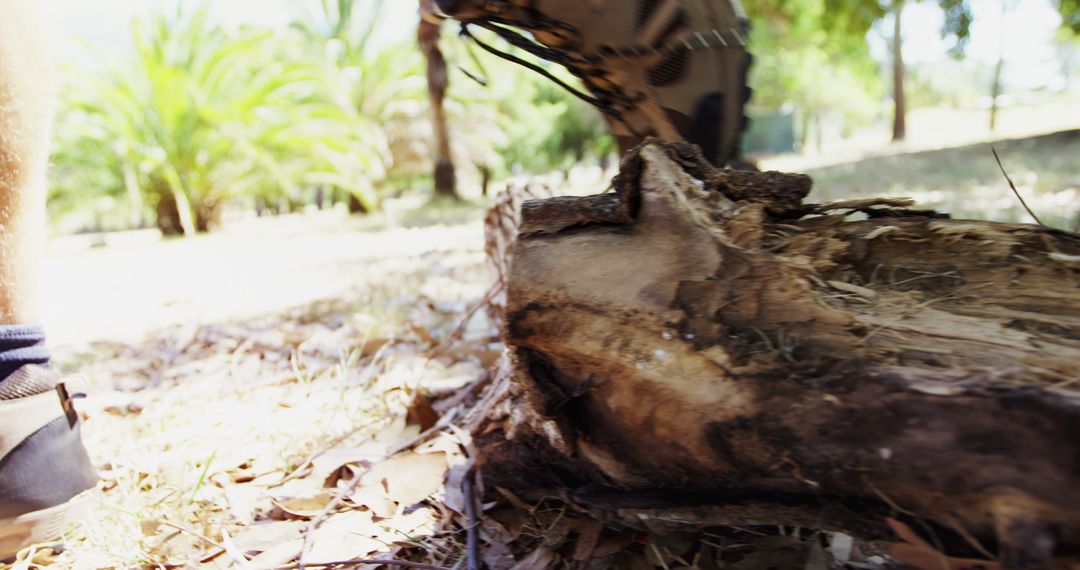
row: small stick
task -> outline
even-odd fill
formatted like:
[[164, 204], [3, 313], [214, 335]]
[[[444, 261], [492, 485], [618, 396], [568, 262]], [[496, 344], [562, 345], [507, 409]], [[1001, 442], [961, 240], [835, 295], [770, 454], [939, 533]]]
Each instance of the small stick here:
[[462, 484], [462, 490], [465, 497], [465, 508], [468, 521], [467, 532], [467, 553], [468, 557], [467, 566], [468, 570], [480, 570], [480, 562], [478, 552], [478, 527], [479, 523], [476, 508], [476, 500], [473, 479], [473, 475], [470, 471], [464, 478]]
[[243, 554], [239, 554], [239, 558], [236, 557], [237, 553], [218, 541], [209, 538], [183, 526], [161, 519], [156, 522], [162, 525], [175, 529], [175, 530], [189, 535], [203, 542], [220, 550], [226, 554], [242, 567], [246, 567], [248, 560]]
[[[424, 570], [451, 570], [450, 568], [442, 566], [408, 561], [381, 559], [354, 559], [319, 563], [309, 563], [304, 565], [305, 567], [316, 568], [322, 568], [342, 566], [373, 565], [378, 565], [395, 566], [409, 568], [414, 568]], [[274, 568], [273, 570], [295, 570], [301, 567], [299, 563]]]
[[1028, 205], [1007, 173], [995, 149], [991, 147], [992, 152], [1002, 173], [1006, 179], [1010, 187], [1020, 202], [1023, 207], [1027, 212], [1035, 221], [1040, 226], [1046, 227]]

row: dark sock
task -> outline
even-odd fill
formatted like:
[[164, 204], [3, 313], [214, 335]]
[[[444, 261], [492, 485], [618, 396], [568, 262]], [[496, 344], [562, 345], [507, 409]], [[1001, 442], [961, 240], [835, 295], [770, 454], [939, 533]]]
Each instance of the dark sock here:
[[45, 331], [40, 325], [0, 325], [0, 383], [24, 365], [48, 365], [51, 354], [45, 344]]

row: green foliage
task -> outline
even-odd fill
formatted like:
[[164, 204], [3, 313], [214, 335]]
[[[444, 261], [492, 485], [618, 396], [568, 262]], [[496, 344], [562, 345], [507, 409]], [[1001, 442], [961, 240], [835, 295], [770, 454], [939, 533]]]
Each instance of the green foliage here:
[[603, 120], [595, 109], [546, 79], [531, 73], [518, 76], [513, 83], [514, 94], [503, 101], [503, 124], [509, 138], [503, 153], [509, 165], [517, 165], [528, 171], [542, 171], [564, 169], [583, 160], [588, 156], [598, 157], [614, 151], [614, 143]]
[[[136, 205], [136, 195], [157, 218], [159, 228], [169, 234], [207, 229], [218, 222], [223, 204], [236, 196], [253, 196], [271, 200], [295, 194], [298, 188], [341, 176], [340, 156], [352, 156], [361, 140], [341, 121], [348, 117], [321, 93], [323, 78], [319, 68], [307, 62], [278, 57], [283, 47], [269, 32], [243, 30], [233, 35], [210, 23], [204, 10], [188, 14], [178, 10], [174, 15], [135, 25], [135, 62], [114, 70], [102, 79], [86, 78], [86, 89], [69, 104], [67, 128], [61, 131], [55, 186], [60, 193], [77, 191], [74, 184], [97, 179], [100, 193], [112, 196], [120, 194], [118, 183]], [[97, 148], [98, 157], [88, 157], [89, 148]]]
[[[496, 154], [483, 163], [501, 172], [515, 167], [530, 173], [565, 169], [588, 158], [598, 158], [616, 151], [616, 146], [601, 115], [592, 106], [540, 75], [510, 62], [471, 53], [473, 48], [459, 39], [449, 44], [448, 55], [450, 61], [483, 78], [487, 85], [483, 87], [462, 73], [455, 74], [450, 93], [456, 104], [452, 112], [461, 113], [466, 102], [473, 113], [482, 115], [454, 133], [460, 138], [484, 123], [483, 117], [494, 120], [484, 138], [495, 143], [491, 148]], [[580, 82], [561, 66], [538, 61], [481, 31], [478, 36], [484, 41], [537, 64], [567, 83], [581, 89]]]
[[[320, 62], [327, 78], [326, 93], [347, 116], [346, 122], [365, 144], [364, 155], [371, 160], [357, 163], [357, 155], [339, 155], [334, 160], [338, 175], [323, 181], [346, 191], [358, 200], [367, 212], [378, 208], [381, 195], [388, 184], [401, 183], [425, 174], [430, 162], [428, 149], [427, 96], [422, 57], [411, 43], [373, 49], [370, 45], [371, 36], [381, 20], [383, 0], [322, 0], [320, 11], [293, 25], [304, 38], [304, 58]], [[362, 180], [362, 184], [347, 185], [348, 180]]]
[[876, 64], [871, 58], [865, 42], [865, 35], [875, 20], [881, 17], [883, 10], [877, 3], [864, 0], [768, 0], [746, 5], [752, 22], [751, 49], [756, 61], [751, 71], [751, 83], [754, 88], [753, 105], [758, 112], [771, 112], [789, 105], [801, 109], [804, 115], [817, 115], [829, 112], [841, 112], [848, 120], [859, 121], [872, 115], [881, 91]]
[[[257, 199], [269, 204], [300, 204], [318, 188], [332, 195], [349, 195], [366, 211], [378, 209], [381, 197], [397, 189], [430, 185], [432, 137], [423, 59], [413, 42], [377, 47], [370, 41], [380, 20], [382, 0], [322, 0], [316, 10], [284, 32], [252, 29], [226, 30], [212, 22], [205, 10], [174, 10], [133, 26], [134, 57], [106, 72], [80, 73], [65, 90], [56, 130], [50, 205], [55, 220], [74, 212], [80, 228], [114, 229], [155, 224], [166, 233], [191, 233], [212, 228], [230, 204], [248, 207]], [[472, 165], [500, 175], [517, 165], [530, 172], [565, 168], [577, 161], [610, 152], [614, 146], [599, 115], [588, 106], [529, 71], [499, 61], [498, 74], [486, 88], [455, 72], [446, 105], [454, 135], [454, 156], [460, 168]], [[459, 39], [448, 37], [443, 41], [452, 66], [472, 66], [476, 61]]]
[[970, 33], [970, 28], [973, 20], [973, 16], [967, 0], [938, 0], [945, 15], [945, 19], [941, 33], [944, 38], [953, 38], [956, 42], [950, 50], [951, 54], [958, 57], [963, 55]]
[[1062, 27], [1070, 31], [1076, 35], [1080, 35], [1080, 0], [1058, 0], [1058, 7], [1063, 19], [1062, 23]]
[[[850, 122], [858, 122], [874, 116], [884, 90], [878, 65], [870, 56], [866, 38], [873, 25], [908, 0], [763, 0], [745, 3], [752, 22], [751, 47], [756, 57], [751, 82], [755, 90], [753, 103], [758, 112], [770, 112], [789, 105], [800, 109], [805, 117], [838, 112]], [[946, 14], [942, 35], [955, 41], [950, 51], [955, 56], [962, 56], [970, 31], [972, 15], [968, 0], [935, 0]]]

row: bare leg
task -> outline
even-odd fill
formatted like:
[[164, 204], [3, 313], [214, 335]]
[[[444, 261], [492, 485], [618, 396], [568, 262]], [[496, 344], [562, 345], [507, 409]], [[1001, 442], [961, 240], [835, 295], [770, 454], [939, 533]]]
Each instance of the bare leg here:
[[63, 381], [56, 372], [43, 366], [50, 360], [43, 331], [39, 325], [38, 281], [45, 236], [46, 175], [53, 94], [42, 0], [0, 0], [0, 405], [0, 468], [0, 559], [8, 558], [27, 545], [57, 538], [55, 533], [90, 515], [85, 509], [84, 492], [95, 487], [97, 477], [80, 437], [80, 425], [64, 389], [52, 389]]
[[46, 231], [45, 205], [48, 143], [51, 122], [53, 85], [42, 0], [0, 0], [0, 324], [37, 323], [39, 318], [38, 281]]

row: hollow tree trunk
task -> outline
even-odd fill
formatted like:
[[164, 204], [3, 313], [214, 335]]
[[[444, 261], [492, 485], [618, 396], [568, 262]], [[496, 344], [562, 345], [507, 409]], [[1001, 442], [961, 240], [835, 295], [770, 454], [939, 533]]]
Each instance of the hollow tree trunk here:
[[452, 158], [449, 128], [445, 107], [445, 100], [449, 79], [446, 62], [439, 45], [441, 22], [435, 12], [432, 0], [420, 0], [420, 21], [418, 29], [418, 41], [427, 63], [427, 80], [434, 138], [435, 163], [434, 172], [435, 195], [457, 198], [456, 173]]
[[[624, 524], [665, 529], [690, 526], [777, 524], [848, 531], [868, 539], [887, 537], [885, 518], [913, 512], [949, 547], [979, 541], [1013, 567], [1080, 548], [1080, 283], [1080, 236], [1035, 226], [952, 220], [934, 213], [906, 210], [904, 200], [870, 200], [814, 206], [801, 203], [812, 184], [808, 176], [714, 170], [690, 147], [648, 144], [626, 157], [613, 194], [526, 202], [510, 275], [504, 334], [510, 349], [501, 372], [470, 419], [485, 482], [541, 497], [555, 490]], [[869, 219], [851, 220], [845, 214], [862, 211]]]

